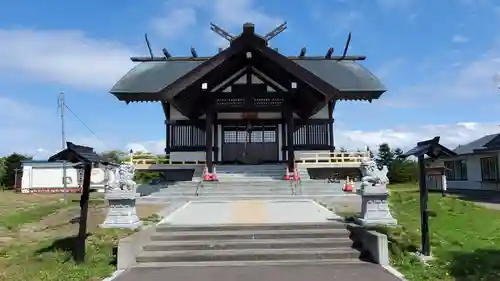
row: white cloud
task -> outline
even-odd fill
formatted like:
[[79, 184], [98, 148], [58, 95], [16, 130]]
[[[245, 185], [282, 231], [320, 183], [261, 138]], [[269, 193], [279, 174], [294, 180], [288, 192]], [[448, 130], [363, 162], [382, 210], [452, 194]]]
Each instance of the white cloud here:
[[0, 149], [0, 155], [7, 154], [14, 152], [25, 153], [34, 155], [39, 152], [37, 147], [44, 146], [51, 142], [55, 141], [55, 139], [46, 138], [55, 132], [53, 123], [57, 122], [56, 112], [52, 116], [48, 110], [22, 102], [0, 96], [0, 117], [2, 121], [2, 126], [0, 126]]
[[[61, 150], [62, 145], [61, 140], [61, 131], [59, 115], [55, 108], [52, 110], [40, 107], [20, 99], [14, 99], [0, 96], [0, 119], [2, 122], [0, 129], [0, 156], [9, 154], [15, 152], [26, 154], [32, 156], [37, 159], [46, 159], [50, 156]], [[120, 140], [116, 140], [112, 138], [103, 138], [105, 143], [98, 138], [93, 136], [89, 137], [90, 133], [84, 128], [73, 130], [69, 129], [74, 129], [70, 121], [75, 121], [68, 118], [66, 126], [66, 140], [78, 144], [91, 146], [97, 151], [111, 150], [116, 148], [121, 149], [120, 144]]]
[[[436, 93], [440, 94], [437, 98], [447, 99], [451, 98], [472, 99], [482, 99], [486, 97], [498, 96], [498, 91], [495, 80], [495, 74], [500, 71], [500, 44], [495, 44], [490, 51], [486, 52], [477, 58], [466, 62], [461, 62], [460, 65], [452, 64], [450, 68], [442, 68], [442, 75], [435, 75], [428, 80], [425, 84], [410, 85], [400, 90], [404, 90], [406, 95], [417, 97], [436, 97]], [[429, 59], [427, 64], [421, 70], [429, 69], [427, 70], [436, 70], [440, 65], [439, 61], [434, 61]]]
[[462, 35], [454, 35], [452, 39], [452, 42], [457, 43], [465, 43], [469, 41], [470, 40], [466, 37]]
[[257, 7], [252, 0], [215, 0], [213, 4], [214, 19], [223, 26], [227, 25], [228, 27], [241, 26], [245, 22], [252, 22], [259, 28], [274, 28], [283, 21], [280, 18], [267, 13]]
[[196, 25], [197, 21], [197, 17], [196, 10], [190, 7], [180, 8], [171, 10], [169, 11], [166, 6], [165, 9], [168, 11], [165, 15], [152, 19], [151, 24], [154, 29], [155, 29], [156, 33], [167, 39], [173, 39], [178, 37], [189, 30], [191, 28]]
[[[269, 14], [255, 5], [255, 1], [249, 0], [216, 0], [212, 1], [202, 0], [191, 0], [183, 2], [175, 1], [166, 1], [164, 4], [168, 9], [166, 13], [155, 18], [151, 21], [152, 26], [159, 35], [171, 39], [180, 35], [189, 29], [190, 33], [205, 37], [214, 45], [218, 47], [224, 47], [228, 44], [208, 29], [208, 24], [197, 26], [198, 18], [203, 17], [203, 21], [212, 22], [229, 32], [241, 33], [242, 24], [246, 22], [252, 22], [260, 32], [268, 32], [284, 21], [279, 17]], [[212, 34], [207, 36], [209, 32]]]
[[45, 30], [14, 29], [10, 30], [0, 30], [0, 73], [28, 75], [30, 80], [37, 79], [44, 82], [55, 83], [85, 89], [108, 89], [124, 74], [131, 68], [132, 64], [129, 59], [132, 53], [126, 46], [117, 42], [90, 38], [80, 31], [72, 30]]
[[467, 143], [488, 134], [496, 133], [500, 133], [499, 124], [493, 123], [462, 122], [462, 123], [436, 125], [410, 126], [373, 131], [347, 130], [340, 130], [336, 131], [336, 145], [351, 148], [362, 148], [366, 146], [374, 148], [380, 144], [386, 142], [393, 147], [399, 147], [405, 149], [410, 148], [420, 141], [438, 136], [441, 137], [440, 143], [452, 149], [459, 145]]
[[383, 81], [386, 77], [389, 77], [395, 73], [396, 73], [401, 70], [401, 69], [406, 63], [406, 59], [402, 57], [397, 57], [397, 58], [389, 60], [389, 61], [383, 63], [383, 65], [379, 66], [380, 67], [374, 69], [373, 73], [380, 79]]
[[135, 142], [129, 143], [124, 147], [127, 151], [131, 150], [135, 152], [149, 152], [157, 154], [164, 154], [164, 152], [166, 141], [164, 140], [161, 140], [157, 141], [151, 141]]

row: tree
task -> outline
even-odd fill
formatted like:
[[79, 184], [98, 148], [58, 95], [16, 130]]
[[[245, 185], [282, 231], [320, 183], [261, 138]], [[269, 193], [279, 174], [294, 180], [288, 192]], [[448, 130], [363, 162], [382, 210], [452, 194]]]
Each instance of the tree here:
[[368, 153], [369, 151], [369, 155], [370, 159], [374, 159], [375, 157], [375, 156], [372, 150], [368, 147], [367, 148]]
[[122, 163], [125, 159], [127, 155], [125, 152], [117, 150], [113, 150], [109, 151], [106, 151], [100, 154], [100, 156], [104, 159], [108, 160], [109, 162], [118, 163], [116, 164]]
[[404, 159], [400, 158], [395, 159], [392, 163], [389, 172], [388, 176], [391, 183], [401, 183], [414, 182], [418, 181], [419, 175], [419, 170], [417, 162], [412, 160]]
[[154, 179], [161, 179], [163, 178], [161, 173], [160, 172], [144, 171], [136, 171], [135, 175], [134, 180], [139, 183], [148, 183], [152, 181]]
[[17, 153], [14, 153], [2, 159], [2, 167], [3, 173], [0, 173], [1, 178], [0, 179], [0, 185], [2, 185], [9, 189], [14, 187], [16, 174], [17, 174], [18, 179], [20, 178], [22, 171], [20, 171], [23, 161], [30, 160], [33, 158], [31, 157]]
[[377, 156], [375, 160], [377, 164], [380, 168], [384, 166], [386, 166], [390, 169], [392, 163], [394, 159], [394, 155], [389, 146], [388, 143], [383, 143], [379, 145], [379, 148]]
[[402, 149], [398, 148], [396, 148], [393, 152], [394, 157], [397, 159], [401, 158], [401, 157], [404, 153]]

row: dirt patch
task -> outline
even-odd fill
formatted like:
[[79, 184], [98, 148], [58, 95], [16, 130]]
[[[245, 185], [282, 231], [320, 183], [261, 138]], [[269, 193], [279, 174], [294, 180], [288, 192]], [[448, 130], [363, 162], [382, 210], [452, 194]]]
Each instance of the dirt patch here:
[[165, 208], [166, 208], [166, 205], [164, 204], [149, 204], [145, 205], [137, 205], [136, 210], [137, 208], [137, 213], [140, 218], [144, 218], [149, 217], [153, 215], [158, 213]]

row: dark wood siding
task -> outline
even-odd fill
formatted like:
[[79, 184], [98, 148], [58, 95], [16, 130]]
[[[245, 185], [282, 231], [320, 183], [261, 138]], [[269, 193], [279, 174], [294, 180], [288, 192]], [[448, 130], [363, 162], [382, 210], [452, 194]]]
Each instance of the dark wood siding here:
[[169, 130], [170, 134], [168, 139], [169, 143], [169, 151], [204, 151], [206, 144], [205, 132], [198, 127], [193, 124], [169, 124]]

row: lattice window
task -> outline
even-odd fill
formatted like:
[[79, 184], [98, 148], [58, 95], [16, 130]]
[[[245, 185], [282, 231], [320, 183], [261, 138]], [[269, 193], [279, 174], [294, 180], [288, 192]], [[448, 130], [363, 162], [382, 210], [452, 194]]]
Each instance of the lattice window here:
[[263, 132], [261, 131], [253, 131], [251, 134], [251, 142], [254, 143], [258, 143], [262, 142], [263, 138]]
[[263, 134], [263, 142], [276, 142], [276, 131], [264, 131]]

